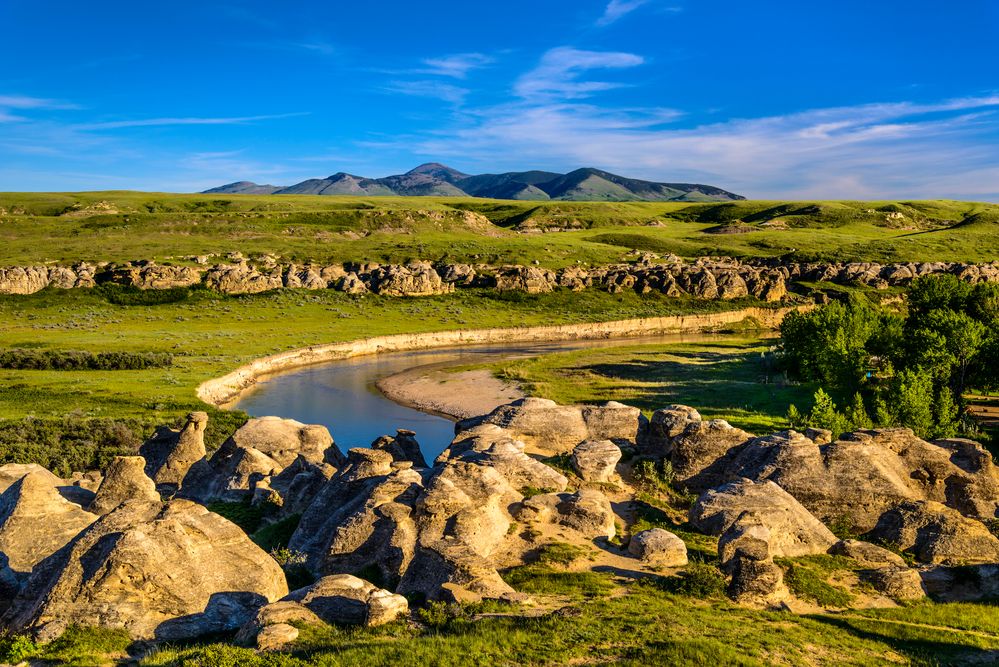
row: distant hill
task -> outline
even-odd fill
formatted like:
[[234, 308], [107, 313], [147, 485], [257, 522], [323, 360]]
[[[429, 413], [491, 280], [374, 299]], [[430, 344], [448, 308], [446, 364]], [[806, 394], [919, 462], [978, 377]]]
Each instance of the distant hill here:
[[627, 178], [594, 168], [583, 168], [564, 174], [536, 170], [495, 174], [468, 175], [440, 163], [427, 163], [403, 174], [374, 179], [339, 172], [324, 179], [310, 179], [288, 187], [262, 185], [241, 181], [211, 189], [204, 193], [257, 194], [293, 194], [395, 196], [467, 196], [500, 199], [525, 200], [598, 201], [658, 201], [703, 202], [743, 200], [741, 196], [714, 186], [688, 183], [663, 183]]

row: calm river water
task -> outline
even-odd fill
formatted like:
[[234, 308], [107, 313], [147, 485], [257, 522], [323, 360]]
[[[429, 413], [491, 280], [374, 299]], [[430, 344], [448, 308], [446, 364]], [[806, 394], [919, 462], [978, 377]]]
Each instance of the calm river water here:
[[525, 344], [521, 343], [464, 346], [366, 356], [305, 367], [261, 380], [231, 406], [245, 411], [253, 416], [274, 415], [307, 423], [327, 425], [341, 451], [354, 447], [366, 447], [380, 435], [394, 435], [397, 427], [414, 431], [427, 460], [431, 461], [453, 440], [454, 422], [398, 404], [383, 396], [375, 384], [378, 380], [403, 371], [424, 366], [443, 367], [529, 357], [578, 349], [709, 341], [743, 336], [717, 334], [672, 334], [667, 336]]

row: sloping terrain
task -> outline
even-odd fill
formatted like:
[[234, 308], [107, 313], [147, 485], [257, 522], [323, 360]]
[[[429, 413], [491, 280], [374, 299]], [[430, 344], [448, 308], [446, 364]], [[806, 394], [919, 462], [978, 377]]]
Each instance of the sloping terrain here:
[[468, 175], [440, 163], [425, 163], [403, 174], [371, 179], [339, 172], [324, 179], [310, 179], [288, 187], [262, 186], [242, 181], [207, 190], [204, 194], [317, 194], [322, 195], [351, 194], [381, 196], [437, 196], [454, 197], [469, 196], [495, 199], [589, 201], [665, 201], [690, 202], [743, 200], [741, 196], [710, 185], [682, 183], [659, 183], [623, 177], [593, 168], [578, 169], [565, 175], [537, 170], [496, 174]]

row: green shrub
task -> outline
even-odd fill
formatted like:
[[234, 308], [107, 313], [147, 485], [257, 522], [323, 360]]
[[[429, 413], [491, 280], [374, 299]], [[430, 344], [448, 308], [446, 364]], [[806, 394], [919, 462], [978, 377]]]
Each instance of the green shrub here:
[[252, 505], [248, 502], [215, 502], [207, 504], [207, 509], [224, 517], [244, 530], [248, 535], [256, 532], [260, 527], [263, 517], [263, 511], [260, 507]]
[[814, 602], [821, 606], [829, 608], [846, 608], [853, 602], [853, 595], [842, 589], [827, 582], [828, 569], [821, 566], [811, 566], [805, 563], [786, 560], [777, 560], [778, 564], [785, 569], [785, 582], [788, 587], [797, 597]]
[[578, 560], [587, 557], [591, 554], [584, 548], [564, 542], [556, 542], [544, 545], [538, 550], [538, 562], [544, 565], [568, 567]]
[[691, 561], [680, 573], [674, 576], [657, 578], [652, 580], [663, 591], [677, 595], [701, 599], [718, 598], [724, 595], [726, 588], [726, 581], [724, 575], [717, 567], [701, 562]]
[[40, 650], [36, 643], [28, 637], [24, 635], [9, 635], [4, 637], [0, 638], [0, 662], [7, 664], [15, 664], [32, 657], [36, 655]]
[[45, 350], [18, 348], [0, 351], [0, 368], [19, 370], [140, 370], [172, 366], [173, 356], [167, 353], [137, 352], [101, 352], [97, 353], [75, 350]]

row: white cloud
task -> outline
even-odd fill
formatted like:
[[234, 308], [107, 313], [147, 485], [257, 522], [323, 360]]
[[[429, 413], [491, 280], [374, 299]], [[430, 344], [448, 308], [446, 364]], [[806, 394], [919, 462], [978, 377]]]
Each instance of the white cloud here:
[[520, 77], [514, 85], [514, 91], [517, 96], [527, 99], [573, 99], [587, 97], [595, 93], [619, 87], [621, 84], [603, 81], [581, 80], [584, 74], [595, 69], [622, 69], [634, 67], [644, 63], [644, 58], [638, 55], [624, 52], [610, 52], [581, 50], [570, 47], [558, 47], [545, 52], [536, 68]]
[[480, 53], [463, 53], [437, 58], [429, 58], [421, 61], [426, 67], [415, 71], [416, 73], [464, 79], [470, 71], [488, 66], [496, 61], [493, 57]]
[[462, 104], [470, 91], [464, 88], [431, 80], [420, 80], [416, 81], [391, 81], [383, 88], [386, 92], [411, 96], [435, 98], [456, 105]]
[[611, 24], [644, 5], [650, 0], [610, 0], [606, 6], [603, 14], [597, 22], [597, 26], [606, 26]]
[[671, 110], [609, 110], [586, 104], [529, 100], [475, 111], [473, 122], [405, 140], [414, 153], [474, 161], [493, 161], [493, 168], [596, 166], [628, 175], [656, 180], [705, 182], [758, 198], [923, 198], [948, 197], [999, 199], [999, 154], [993, 149], [999, 132], [999, 95], [941, 101], [933, 104], [893, 103], [817, 109], [784, 115], [732, 120], [686, 127], [663, 125], [678, 116]]
[[307, 111], [281, 114], [235, 117], [169, 117], [100, 122], [85, 124], [79, 124], [73, 127], [78, 130], [92, 130], [115, 129], [139, 127], [190, 125], [229, 125], [242, 124], [266, 120], [274, 120], [308, 115]]

